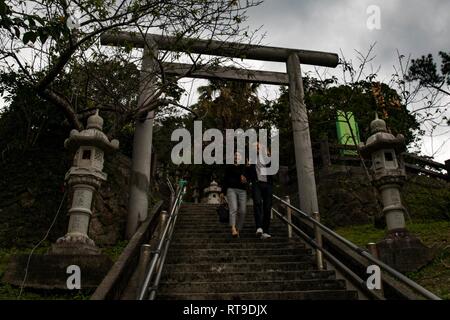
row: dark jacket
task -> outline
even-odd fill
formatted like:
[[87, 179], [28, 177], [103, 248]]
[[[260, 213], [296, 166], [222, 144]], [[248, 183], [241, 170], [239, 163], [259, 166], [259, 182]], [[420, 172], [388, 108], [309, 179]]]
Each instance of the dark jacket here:
[[[247, 180], [248, 179], [253, 183], [258, 181], [257, 177], [256, 166], [255, 164], [250, 164], [247, 168], [246, 172], [247, 176]], [[268, 175], [267, 178], [267, 183], [271, 184], [272, 186], [273, 182], [273, 175]]]
[[247, 186], [247, 182], [245, 184], [241, 182], [241, 175], [244, 175], [248, 180], [246, 166], [242, 164], [238, 165], [232, 165], [226, 165], [225, 170], [225, 172], [223, 182], [223, 190], [224, 194], [226, 192], [228, 188], [234, 188], [239, 189], [246, 190]]

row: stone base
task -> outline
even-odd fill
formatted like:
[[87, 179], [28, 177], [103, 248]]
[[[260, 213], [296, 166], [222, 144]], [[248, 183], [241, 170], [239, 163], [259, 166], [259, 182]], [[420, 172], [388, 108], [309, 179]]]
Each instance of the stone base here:
[[[35, 254], [31, 257], [28, 269], [27, 278], [24, 287], [27, 288], [52, 290], [56, 289], [63, 290], [69, 290], [67, 287], [67, 280], [73, 273], [67, 273], [67, 268], [71, 265], [76, 265], [80, 267], [81, 275], [81, 289], [95, 289], [100, 283], [109, 271], [113, 264], [112, 260], [107, 256], [103, 255], [57, 255], [51, 254], [39, 255]], [[28, 259], [28, 255], [17, 255], [12, 257], [4, 276], [2, 282], [17, 286], [21, 286], [23, 281]]]
[[416, 237], [410, 234], [405, 230], [398, 230], [389, 233], [386, 238], [379, 242], [377, 244], [379, 259], [400, 272], [413, 272], [418, 270], [430, 262], [433, 258], [435, 253], [433, 249], [427, 247]]
[[101, 255], [101, 250], [94, 245], [89, 244], [85, 243], [69, 242], [59, 242], [52, 245], [50, 251], [49, 249], [49, 254], [60, 255]]
[[68, 233], [63, 237], [59, 238], [51, 247], [49, 254], [72, 255], [96, 255], [101, 254], [101, 250], [95, 245], [95, 242], [86, 235], [80, 234], [74, 234]]

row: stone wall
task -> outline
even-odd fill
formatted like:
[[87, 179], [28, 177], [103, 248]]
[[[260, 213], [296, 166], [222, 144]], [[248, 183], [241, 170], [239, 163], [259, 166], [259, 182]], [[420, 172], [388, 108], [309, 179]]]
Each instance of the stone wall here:
[[[330, 170], [316, 172], [316, 180], [320, 213], [322, 221], [329, 227], [333, 227], [374, 223], [381, 228], [384, 228], [384, 217], [380, 216], [380, 211], [377, 206], [377, 201], [373, 188], [369, 182], [366, 175], [362, 169], [357, 167], [333, 166]], [[442, 180], [422, 175], [416, 175], [408, 174], [406, 182], [402, 189], [402, 200], [408, 212], [407, 221], [440, 220], [445, 219], [450, 220], [450, 183]], [[298, 206], [298, 198], [296, 178], [291, 172], [289, 176], [289, 193], [293, 204]]]
[[347, 170], [337, 170], [324, 173], [321, 172], [317, 181], [317, 187], [319, 206], [322, 221], [328, 226], [333, 227], [343, 226], [355, 224], [362, 224], [373, 223], [378, 214], [377, 205], [377, 200], [374, 194], [374, 190], [365, 175], [361, 170], [349, 169]]
[[101, 185], [99, 192], [96, 196], [93, 207], [93, 216], [90, 224], [89, 235], [95, 242], [100, 247], [114, 244], [123, 239], [126, 225], [130, 177], [130, 170], [131, 162], [129, 158], [119, 153], [118, 153], [105, 160], [105, 167], [104, 171], [108, 174], [108, 180]]
[[[2, 176], [0, 180], [0, 247], [31, 247], [43, 238], [51, 224], [63, 197], [64, 191], [64, 176], [72, 163], [70, 157], [62, 147], [59, 149], [37, 150], [0, 164]], [[90, 235], [99, 246], [112, 245], [123, 238], [126, 219], [129, 184], [130, 159], [119, 152], [105, 159], [105, 171], [108, 175], [108, 180], [103, 183], [99, 193], [95, 198], [92, 223], [90, 229]], [[67, 197], [48, 238], [48, 243], [52, 243], [67, 232], [68, 220], [67, 212], [71, 199]]]

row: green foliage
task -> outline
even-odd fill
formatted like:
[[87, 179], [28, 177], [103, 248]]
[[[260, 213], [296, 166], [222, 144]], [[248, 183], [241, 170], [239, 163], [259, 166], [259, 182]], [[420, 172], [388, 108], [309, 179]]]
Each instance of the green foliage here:
[[432, 54], [427, 55], [417, 59], [413, 59], [410, 66], [408, 74], [408, 79], [411, 81], [418, 80], [422, 85], [429, 86], [440, 86], [444, 81], [450, 86], [450, 54], [442, 51], [438, 53], [442, 60], [440, 71], [440, 75], [437, 70], [437, 66]]
[[422, 99], [425, 105], [422, 117], [426, 120], [430, 120], [430, 127], [434, 130], [440, 123], [445, 122], [450, 126], [450, 120], [447, 113], [447, 108], [440, 103], [442, 96], [450, 96], [450, 54], [442, 51], [438, 53], [441, 59], [440, 72], [438, 72], [438, 68], [432, 53], [417, 59], [413, 59], [409, 68], [408, 73], [405, 78], [409, 82], [418, 82], [418, 88], [423, 87], [427, 89]]
[[438, 253], [431, 263], [420, 270], [416, 272], [412, 272], [405, 274], [410, 278], [445, 300], [450, 300], [450, 288], [448, 279], [450, 278], [450, 251], [448, 247], [446, 247], [438, 251]]
[[114, 261], [116, 261], [119, 257], [127, 245], [128, 244], [128, 240], [121, 240], [123, 241], [119, 241], [116, 245], [110, 247], [102, 248], [102, 253], [106, 254], [107, 255]]
[[89, 300], [94, 290], [85, 290], [63, 291], [38, 290], [34, 289], [24, 289], [19, 299], [20, 287], [13, 286], [6, 284], [0, 283], [0, 300]]
[[385, 231], [377, 229], [371, 224], [366, 225], [362, 225], [352, 226], [337, 228], [335, 231], [343, 237], [361, 247], [365, 247], [368, 243], [373, 242], [377, 242], [381, 240], [385, 235]]
[[450, 221], [450, 190], [447, 183], [445, 182], [424, 176], [416, 176], [410, 178], [403, 188], [402, 193], [404, 201], [411, 217], [414, 221], [439, 220], [445, 219]]
[[[353, 113], [358, 124], [361, 137], [363, 141], [370, 135], [369, 128], [370, 123], [374, 118], [376, 112], [385, 119], [393, 134], [403, 134], [408, 144], [415, 142], [419, 137], [415, 134], [420, 127], [414, 116], [400, 102], [400, 98], [397, 92], [385, 84], [363, 81], [350, 85], [337, 85], [334, 79], [319, 80], [314, 78], [304, 78], [305, 90], [305, 103], [308, 111], [311, 140], [318, 141], [323, 138], [327, 138], [332, 143], [337, 143], [336, 124], [337, 110], [348, 111]], [[267, 101], [264, 107], [265, 118], [269, 124], [280, 129], [280, 165], [294, 165], [292, 135], [288, 88], [282, 87], [277, 101]]]
[[[6, 161], [10, 156], [19, 158], [26, 152], [37, 147], [45, 149], [50, 148], [61, 149], [62, 145], [61, 137], [68, 133], [68, 128], [63, 126], [64, 117], [61, 112], [55, 112], [52, 106], [36, 96], [34, 90], [26, 84], [19, 83], [14, 89], [14, 94], [7, 97], [6, 101], [10, 102], [10, 105], [4, 108], [0, 113], [0, 137], [4, 137], [0, 142], [0, 161]], [[3, 75], [2, 80], [8, 81], [7, 77], [12, 75]]]
[[[413, 234], [419, 237], [427, 246], [440, 245], [447, 243], [450, 239], [450, 233], [447, 231], [450, 230], [450, 221], [442, 221], [424, 220], [426, 221], [414, 222], [407, 222], [407, 229]], [[350, 241], [361, 247], [365, 247], [370, 242], [377, 242], [384, 238], [385, 231], [377, 229], [371, 224], [365, 225], [357, 225], [344, 227], [340, 227], [335, 230], [336, 232]]]
[[205, 128], [216, 128], [220, 130], [229, 129], [236, 129], [240, 128], [244, 130], [251, 128], [259, 128], [263, 126], [262, 107], [257, 95], [258, 84], [240, 82], [236, 81], [211, 80], [209, 85], [198, 88], [200, 94], [198, 103], [192, 109], [200, 115], [204, 124]]

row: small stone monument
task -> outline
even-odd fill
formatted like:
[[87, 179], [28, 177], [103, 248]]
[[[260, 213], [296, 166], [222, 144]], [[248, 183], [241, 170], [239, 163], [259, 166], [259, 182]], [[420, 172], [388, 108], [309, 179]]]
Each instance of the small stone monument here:
[[204, 193], [206, 196], [206, 203], [211, 204], [220, 204], [220, 193], [222, 189], [219, 187], [217, 182], [213, 180], [210, 185], [209, 187], [204, 189]]
[[406, 210], [402, 203], [400, 190], [406, 179], [404, 164], [400, 155], [405, 149], [405, 140], [404, 136], [400, 134], [395, 136], [388, 132], [385, 121], [381, 119], [376, 115], [376, 119], [371, 122], [370, 127], [372, 135], [368, 138], [366, 143], [360, 143], [358, 147], [362, 156], [372, 161], [371, 172], [372, 183], [378, 190], [381, 195], [383, 206], [383, 213], [386, 219], [387, 229], [386, 237], [377, 244], [378, 253], [381, 260], [402, 272], [414, 271], [426, 264], [431, 258], [430, 249], [424, 246], [420, 240], [407, 231], [405, 221], [405, 216]]
[[91, 207], [94, 194], [99, 188], [101, 183], [106, 180], [107, 176], [103, 171], [104, 157], [105, 152], [112, 152], [118, 149], [120, 141], [116, 140], [109, 141], [106, 135], [102, 132], [103, 124], [103, 119], [97, 113], [88, 118], [86, 129], [80, 132], [77, 130], [72, 130], [69, 137], [65, 142], [65, 147], [72, 151], [76, 150], [73, 165], [66, 174], [66, 179], [69, 187], [73, 190], [72, 205], [68, 212], [70, 216], [68, 230], [67, 234], [61, 238], [53, 245], [51, 253], [58, 254], [99, 254], [100, 250], [96, 246], [93, 240], [88, 237], [89, 224], [92, 214]]
[[[103, 120], [97, 113], [88, 118], [86, 129], [81, 131], [72, 130], [69, 137], [65, 142], [65, 147], [70, 150], [76, 151], [73, 164], [66, 175], [66, 180], [73, 194], [71, 207], [68, 212], [70, 216], [67, 235], [58, 239], [47, 254], [34, 254], [30, 261], [28, 255], [20, 254], [12, 257], [2, 281], [9, 284], [40, 289], [69, 289], [69, 277], [74, 279], [79, 278], [80, 289], [91, 289], [97, 287], [113, 264], [108, 256], [101, 254], [100, 250], [88, 236], [89, 224], [92, 213], [91, 208], [93, 197], [102, 182], [106, 180], [106, 174], [102, 172], [105, 152], [111, 152], [118, 149], [119, 144], [117, 140], [110, 141], [102, 131]], [[71, 272], [75, 272], [71, 277]], [[81, 273], [76, 274], [77, 270]]]

